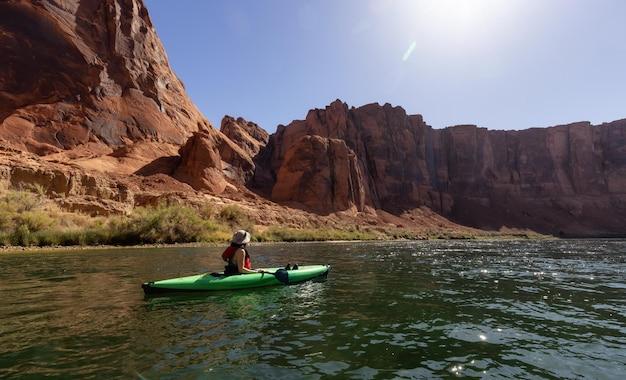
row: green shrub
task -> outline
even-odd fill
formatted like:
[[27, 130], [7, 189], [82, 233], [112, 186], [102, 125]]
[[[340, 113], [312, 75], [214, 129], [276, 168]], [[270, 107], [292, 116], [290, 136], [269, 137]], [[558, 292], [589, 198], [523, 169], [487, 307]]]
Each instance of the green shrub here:
[[55, 246], [62, 245], [61, 242], [62, 240], [60, 231], [52, 230], [46, 230], [44, 231], [40, 231], [34, 234], [34, 245], [42, 246]]
[[396, 228], [386, 231], [385, 231], [388, 236], [394, 239], [419, 240], [421, 240], [425, 239], [425, 237], [417, 232], [406, 229], [394, 229]]
[[235, 205], [229, 205], [222, 208], [218, 214], [218, 219], [232, 227], [236, 228], [249, 229], [249, 226], [252, 224], [248, 215], [239, 207]]
[[256, 241], [285, 241], [289, 242], [302, 241], [316, 241], [339, 240], [372, 240], [377, 238], [377, 235], [371, 232], [354, 230], [350, 230], [328, 229], [324, 228], [320, 229], [299, 229], [291, 228], [271, 227], [262, 233], [258, 234], [254, 237]]
[[163, 204], [150, 208], [141, 207], [136, 209], [127, 220], [115, 223], [112, 240], [118, 243], [129, 243], [133, 241], [137, 243], [164, 243], [195, 242], [202, 241], [206, 235], [221, 229], [216, 223], [202, 218], [198, 210], [187, 206]]
[[21, 225], [16, 227], [10, 239], [12, 245], [21, 246], [29, 246], [31, 242], [31, 233], [26, 225]]
[[200, 216], [204, 219], [208, 220], [209, 219], [213, 219], [215, 216], [215, 210], [210, 204], [206, 203], [201, 205], [198, 208], [198, 212]]
[[20, 226], [26, 226], [30, 232], [35, 232], [50, 228], [54, 224], [54, 220], [50, 217], [48, 213], [41, 211], [26, 211], [19, 214], [14, 217], [14, 223]]
[[0, 211], [19, 213], [26, 211], [30, 211], [41, 206], [44, 200], [42, 196], [30, 192], [22, 191], [7, 191], [0, 199]]
[[350, 229], [320, 228], [284, 228], [275, 226], [256, 234], [253, 229], [253, 221], [243, 209], [235, 205], [225, 206], [217, 212], [207, 203], [196, 208], [184, 205], [163, 203], [156, 206], [135, 208], [130, 215], [122, 215], [94, 218], [78, 213], [63, 212], [40, 194], [35, 194], [24, 191], [6, 191], [0, 194], [0, 245], [37, 246], [102, 245], [127, 245], [163, 243], [210, 242], [228, 242], [234, 229], [245, 229], [251, 232], [255, 241], [290, 241], [357, 240], [369, 240], [387, 237], [411, 239], [420, 238], [416, 233], [401, 229], [390, 231], [384, 230], [378, 231], [362, 230], [357, 227]]
[[0, 232], [0, 246], [10, 246], [11, 244], [11, 235], [5, 232]]
[[14, 219], [15, 214], [14, 212], [10, 212], [5, 209], [0, 208], [0, 231], [6, 232], [8, 230], [13, 228], [14, 226], [13, 217]]

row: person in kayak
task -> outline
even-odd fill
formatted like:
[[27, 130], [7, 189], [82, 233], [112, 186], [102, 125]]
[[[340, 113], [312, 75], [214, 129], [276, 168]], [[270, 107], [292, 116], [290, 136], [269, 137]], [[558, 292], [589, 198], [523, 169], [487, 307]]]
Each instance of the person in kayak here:
[[246, 249], [246, 246], [249, 242], [251, 237], [250, 233], [244, 230], [239, 230], [232, 237], [230, 246], [222, 253], [222, 258], [227, 264], [225, 267], [224, 274], [230, 275], [231, 274], [240, 274], [263, 273], [265, 271], [258, 269], [252, 269], [252, 266], [250, 256]]

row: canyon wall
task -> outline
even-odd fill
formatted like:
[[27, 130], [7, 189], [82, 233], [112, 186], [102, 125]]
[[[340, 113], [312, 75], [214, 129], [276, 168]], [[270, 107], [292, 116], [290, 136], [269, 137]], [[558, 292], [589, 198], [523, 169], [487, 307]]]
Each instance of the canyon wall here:
[[[151, 22], [146, 8], [141, 0], [91, 0], [51, 1], [8, 0], [0, 2], [0, 112], [0, 140], [14, 148], [32, 152], [42, 156], [74, 150], [73, 158], [112, 154], [116, 148], [143, 141], [180, 145], [196, 130], [210, 130], [210, 125], [187, 96], [183, 85], [170, 68], [166, 54]], [[142, 153], [150, 155], [151, 148]]]
[[[243, 182], [254, 170], [251, 154], [258, 152], [259, 146], [242, 149], [225, 135], [214, 129], [188, 97], [183, 84], [171, 69], [166, 54], [142, 0], [92, 0], [42, 1], [9, 0], [0, 2], [0, 125], [0, 142], [3, 147], [36, 154], [46, 161], [69, 164], [93, 172], [146, 176], [163, 174], [172, 176], [201, 190], [220, 194], [227, 186], [227, 181]], [[254, 145], [255, 138], [267, 140], [267, 134], [253, 123], [230, 118], [223, 128], [240, 142], [250, 132], [249, 143]], [[235, 136], [240, 129], [248, 132]]]
[[566, 236], [626, 235], [626, 119], [596, 126], [584, 123], [516, 131], [493, 131], [468, 125], [433, 130], [420, 115], [409, 115], [399, 106], [371, 104], [355, 108], [337, 100], [324, 109], [311, 110], [305, 118], [280, 127], [270, 136], [252, 121], [225, 116], [219, 131], [213, 128], [187, 96], [183, 85], [173, 72], [142, 0], [8, 0], [0, 2], [0, 178], [3, 187], [27, 187], [35, 185], [63, 204], [95, 214], [119, 212], [161, 197], [168, 192], [226, 194], [233, 197], [259, 197], [321, 215], [340, 213], [358, 218], [382, 215], [403, 217], [427, 208], [463, 224], [486, 229], [517, 227]]
[[[250, 185], [266, 197], [321, 213], [349, 210], [382, 209], [397, 215], [424, 205], [459, 222], [481, 228], [522, 227], [565, 236], [626, 234], [626, 120], [594, 126], [585, 122], [547, 128], [536, 128], [520, 131], [492, 131], [471, 125], [457, 126], [438, 130], [427, 126], [420, 115], [408, 115], [401, 107], [373, 104], [351, 109], [339, 100], [326, 107], [310, 111], [306, 118], [278, 128], [258, 157], [260, 164]], [[344, 145], [342, 150], [327, 149], [331, 140], [335, 146]]]

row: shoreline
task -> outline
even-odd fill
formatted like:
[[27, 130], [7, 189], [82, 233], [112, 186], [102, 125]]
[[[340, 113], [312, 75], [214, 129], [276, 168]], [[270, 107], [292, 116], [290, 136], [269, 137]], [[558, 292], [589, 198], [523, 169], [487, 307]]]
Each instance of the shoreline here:
[[[36, 253], [49, 253], [86, 251], [113, 250], [161, 249], [174, 248], [201, 248], [222, 247], [228, 244], [227, 242], [222, 243], [206, 242], [197, 242], [195, 243], [151, 244], [129, 245], [96, 245], [48, 246], [8, 246], [0, 247], [0, 255], [7, 254]], [[421, 239], [387, 239], [365, 240], [327, 240], [305, 241], [275, 241], [253, 242], [253, 246], [262, 245], [291, 244], [316, 244], [323, 243], [328, 244], [361, 243], [413, 242], [440, 241], [499, 241], [558, 240], [562, 241], [569, 240], [624, 240], [626, 237], [578, 237], [566, 238], [551, 236], [536, 236], [530, 237], [510, 236], [495, 236], [468, 238], [453, 238], [441, 239], [437, 238]]]
[[[285, 221], [269, 224], [258, 224], [257, 214], [233, 204], [217, 209], [210, 203], [182, 205], [164, 202], [156, 205], [136, 207], [127, 215], [92, 216], [65, 210], [42, 194], [23, 190], [7, 190], [0, 193], [3, 220], [7, 221], [0, 232], [0, 253], [43, 252], [164, 248], [186, 248], [211, 247], [228, 245], [233, 231], [239, 229], [252, 231], [254, 244], [303, 242], [320, 242], [333, 243], [375, 241], [462, 240], [538, 240], [553, 239], [557, 237], [522, 229], [503, 227], [499, 230], [484, 230], [442, 222], [422, 225], [415, 221], [405, 225], [394, 219], [395, 224], [376, 219], [366, 221], [344, 220], [307, 219], [297, 226], [285, 225]], [[160, 243], [164, 241], [177, 243]]]
[[[36, 253], [47, 253], [85, 251], [112, 250], [123, 250], [181, 248], [202, 248], [219, 247], [226, 246], [228, 242], [219, 243], [211, 242], [195, 242], [193, 243], [151, 244], [127, 245], [91, 245], [51, 246], [6, 246], [0, 247], [0, 255], [5, 254]], [[504, 235], [502, 236], [489, 236], [469, 238], [450, 238], [442, 239], [438, 238], [416, 239], [382, 239], [360, 240], [327, 240], [305, 241], [274, 241], [254, 242], [250, 245], [293, 244], [317, 244], [321, 243], [330, 244], [356, 243], [413, 242], [440, 241], [517, 241], [540, 240], [575, 240], [579, 239], [583, 240], [606, 239], [601, 237], [597, 238], [563, 238], [541, 235], [529, 237], [510, 235]]]

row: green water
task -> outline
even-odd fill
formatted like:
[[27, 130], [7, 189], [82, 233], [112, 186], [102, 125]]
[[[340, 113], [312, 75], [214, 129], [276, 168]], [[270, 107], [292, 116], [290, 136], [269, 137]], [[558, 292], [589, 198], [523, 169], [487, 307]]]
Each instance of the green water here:
[[135, 249], [58, 253], [0, 254], [0, 378], [132, 378], [161, 379], [232, 378], [442, 378], [455, 377], [512, 378], [569, 378], [622, 379], [626, 373], [626, 241], [575, 240], [567, 241], [473, 242], [458, 241], [263, 245], [250, 247], [255, 265], [266, 266], [288, 262], [332, 264], [328, 281], [291, 286], [209, 294], [144, 298], [140, 282], [220, 269], [218, 248]]

